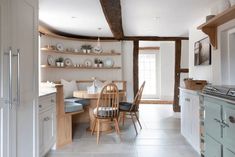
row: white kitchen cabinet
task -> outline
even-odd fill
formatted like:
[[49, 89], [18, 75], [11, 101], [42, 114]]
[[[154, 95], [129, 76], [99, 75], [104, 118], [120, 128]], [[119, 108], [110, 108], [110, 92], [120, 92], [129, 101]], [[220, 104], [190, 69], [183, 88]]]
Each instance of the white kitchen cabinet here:
[[39, 99], [39, 143], [40, 157], [43, 157], [54, 145], [56, 141], [56, 101], [55, 103], [56, 98], [55, 94], [48, 94], [50, 95], [42, 96]]
[[0, 140], [0, 157], [37, 157], [38, 155], [37, 135], [38, 117], [37, 118], [38, 112], [37, 108], [38, 104], [38, 0], [0, 0], [0, 89], [0, 123], [1, 127], [0, 132], [1, 135]]
[[180, 96], [181, 116], [181, 133], [192, 146], [199, 154], [200, 152], [200, 122], [199, 117], [200, 117], [199, 113], [200, 105], [199, 100], [199, 96], [197, 91], [187, 90], [182, 88], [180, 91]]

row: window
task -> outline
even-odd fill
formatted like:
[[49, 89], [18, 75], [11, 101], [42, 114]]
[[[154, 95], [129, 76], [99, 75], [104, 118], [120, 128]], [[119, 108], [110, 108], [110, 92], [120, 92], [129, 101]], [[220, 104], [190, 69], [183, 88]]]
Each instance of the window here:
[[140, 87], [142, 83], [144, 81], [146, 81], [145, 87], [143, 93], [143, 98], [156, 98], [158, 97], [157, 88], [157, 57], [156, 53], [140, 53], [139, 56], [139, 83]]

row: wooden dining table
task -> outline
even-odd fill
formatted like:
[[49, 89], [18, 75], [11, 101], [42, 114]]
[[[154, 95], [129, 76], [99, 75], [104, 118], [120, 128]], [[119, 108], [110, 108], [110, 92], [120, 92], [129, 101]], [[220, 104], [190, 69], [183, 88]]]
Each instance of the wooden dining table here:
[[[90, 99], [90, 105], [86, 106], [89, 108], [89, 120], [90, 118], [89, 124], [89, 128], [87, 130], [91, 131], [93, 125], [95, 120], [94, 111], [94, 110], [97, 106], [97, 102], [99, 97], [99, 93], [88, 93], [87, 91], [83, 91], [79, 90], [81, 91], [75, 91], [73, 92], [73, 96], [77, 98], [88, 99]], [[111, 132], [112, 130], [112, 126], [110, 124], [110, 120], [108, 120], [104, 119], [103, 121], [105, 122], [101, 123], [100, 130], [100, 131], [105, 132]], [[119, 91], [119, 101], [126, 101], [126, 91]], [[96, 126], [95, 131], [97, 131], [97, 127]]]

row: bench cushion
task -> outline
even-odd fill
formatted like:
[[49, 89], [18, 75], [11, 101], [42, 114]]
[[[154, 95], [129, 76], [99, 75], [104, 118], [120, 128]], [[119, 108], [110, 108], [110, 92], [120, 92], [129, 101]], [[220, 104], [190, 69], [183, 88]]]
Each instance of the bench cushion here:
[[67, 102], [63, 103], [65, 104], [65, 111], [66, 113], [70, 112], [74, 112], [83, 111], [83, 105], [79, 103], [73, 102]]
[[71, 97], [72, 98], [68, 98], [64, 99], [64, 103], [65, 107], [64, 105], [65, 109], [65, 112], [75, 112], [82, 111], [84, 106], [85, 106], [90, 104], [90, 100], [88, 99], [82, 99]]
[[84, 107], [90, 104], [90, 100], [88, 99], [83, 99], [71, 97], [69, 98], [64, 99], [65, 104], [67, 102], [79, 103], [83, 105], [83, 107]]

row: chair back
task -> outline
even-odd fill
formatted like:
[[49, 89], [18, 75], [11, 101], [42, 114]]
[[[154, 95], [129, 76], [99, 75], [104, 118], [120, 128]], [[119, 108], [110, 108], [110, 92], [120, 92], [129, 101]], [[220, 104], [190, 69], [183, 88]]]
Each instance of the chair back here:
[[130, 107], [130, 111], [134, 110], [138, 110], [139, 109], [139, 105], [141, 100], [142, 95], [145, 84], [145, 81], [144, 81], [138, 91], [134, 99], [134, 101], [131, 108]]
[[119, 113], [119, 93], [118, 88], [114, 83], [110, 83], [110, 84], [105, 85], [102, 89], [99, 96], [97, 103], [96, 114], [95, 112], [96, 117], [101, 118], [114, 118], [118, 117]]

